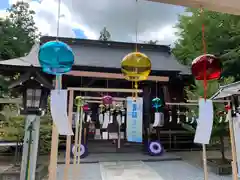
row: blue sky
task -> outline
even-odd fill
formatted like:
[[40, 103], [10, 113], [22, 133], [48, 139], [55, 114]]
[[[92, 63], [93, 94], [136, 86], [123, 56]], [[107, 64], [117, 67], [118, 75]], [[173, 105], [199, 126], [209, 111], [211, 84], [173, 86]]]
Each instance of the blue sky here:
[[[87, 38], [87, 37], [81, 29], [73, 29], [73, 31], [75, 34], [76, 38]], [[9, 4], [9, 0], [0, 0], [0, 10], [6, 10], [10, 5]], [[34, 1], [40, 2], [40, 0], [31, 0]]]

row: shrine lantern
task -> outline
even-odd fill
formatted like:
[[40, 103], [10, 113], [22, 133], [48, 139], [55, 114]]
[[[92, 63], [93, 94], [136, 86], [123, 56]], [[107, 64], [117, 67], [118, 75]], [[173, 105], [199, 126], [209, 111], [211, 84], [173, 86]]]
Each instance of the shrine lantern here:
[[56, 75], [60, 75], [68, 72], [71, 70], [72, 66], [74, 63], [74, 55], [71, 48], [66, 44], [63, 42], [57, 40], [55, 41], [50, 41], [44, 44], [40, 47], [38, 58], [39, 58], [39, 62], [42, 68], [43, 72], [50, 74]]
[[198, 57], [194, 60], [193, 59], [192, 66], [192, 73], [196, 80], [204, 80], [206, 76], [206, 80], [210, 80], [219, 79], [221, 75], [222, 67], [221, 63], [219, 59], [213, 55], [209, 54], [205, 54]]

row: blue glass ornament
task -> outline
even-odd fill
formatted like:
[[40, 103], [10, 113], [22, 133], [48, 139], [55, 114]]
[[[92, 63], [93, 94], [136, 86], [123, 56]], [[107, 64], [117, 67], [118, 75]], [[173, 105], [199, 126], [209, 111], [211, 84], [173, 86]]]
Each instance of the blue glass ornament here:
[[162, 106], [162, 102], [160, 98], [156, 97], [157, 98], [152, 99], [152, 107], [156, 109], [157, 112], [158, 109], [159, 108]]
[[49, 41], [41, 46], [39, 52], [38, 59], [39, 57], [39, 62], [41, 66], [43, 71], [46, 73], [56, 75], [60, 75], [68, 72], [71, 70], [72, 66], [74, 63], [74, 55], [71, 48], [66, 44], [60, 41]]

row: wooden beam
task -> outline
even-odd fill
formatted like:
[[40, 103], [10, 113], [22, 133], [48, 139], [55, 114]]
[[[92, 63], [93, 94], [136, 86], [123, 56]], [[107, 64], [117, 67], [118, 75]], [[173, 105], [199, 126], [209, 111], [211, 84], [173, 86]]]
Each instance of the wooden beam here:
[[0, 104], [21, 104], [22, 102], [22, 98], [12, 98], [14, 99], [8, 98], [0, 98]]
[[[73, 70], [66, 74], [67, 75], [81, 77], [92, 77], [97, 78], [114, 79], [125, 79], [123, 75], [119, 73], [108, 73], [98, 72], [82, 71], [75, 71]], [[169, 82], [167, 81], [169, 81], [169, 77], [165, 76], [149, 76], [147, 80], [150, 81]]]
[[240, 15], [240, 1], [238, 0], [146, 0], [149, 1], [157, 2], [161, 3], [170, 4], [176, 5], [189, 7], [196, 8], [200, 8], [200, 7], [213, 11], [238, 15]]
[[88, 88], [84, 87], [80, 88], [74, 87], [70, 87], [66, 89], [75, 91], [90, 92], [116, 92], [129, 93], [133, 93], [137, 91], [138, 93], [142, 93], [142, 90], [138, 89], [139, 90], [131, 89], [121, 89], [105, 88]]
[[[86, 100], [102, 100], [103, 97], [97, 97], [87, 96], [83, 96], [83, 99]], [[113, 97], [113, 101], [125, 101], [126, 99], [127, 98]]]

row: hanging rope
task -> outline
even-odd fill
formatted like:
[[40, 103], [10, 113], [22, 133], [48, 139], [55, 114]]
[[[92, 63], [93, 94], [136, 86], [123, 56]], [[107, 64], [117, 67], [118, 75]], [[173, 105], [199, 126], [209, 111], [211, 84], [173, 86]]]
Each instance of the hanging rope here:
[[59, 36], [60, 26], [60, 19], [61, 5], [61, 0], [58, 0], [58, 10], [57, 23], [57, 34], [56, 32], [57, 36], [56, 40], [58, 40]]
[[[204, 17], [204, 11], [202, 7], [200, 10], [200, 13], [202, 21], [202, 38], [203, 52], [205, 56], [207, 53], [206, 43], [205, 38], [205, 32]], [[207, 71], [206, 73], [207, 69], [207, 60], [205, 57], [204, 62], [204, 79], [203, 83], [204, 89], [204, 98], [206, 101], [207, 97]]]
[[138, 52], [138, 0], [136, 0], [135, 13], [136, 17], [135, 18], [135, 51]]

